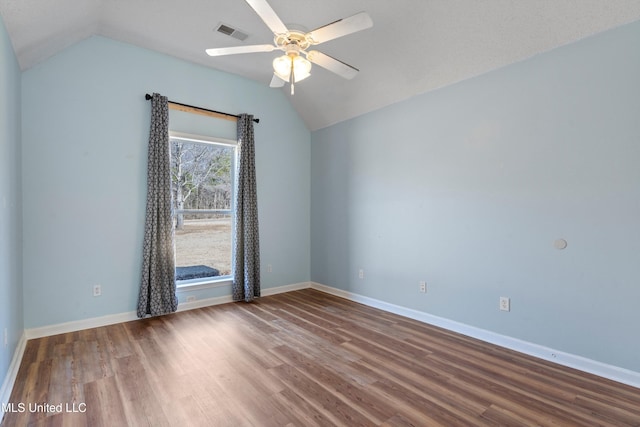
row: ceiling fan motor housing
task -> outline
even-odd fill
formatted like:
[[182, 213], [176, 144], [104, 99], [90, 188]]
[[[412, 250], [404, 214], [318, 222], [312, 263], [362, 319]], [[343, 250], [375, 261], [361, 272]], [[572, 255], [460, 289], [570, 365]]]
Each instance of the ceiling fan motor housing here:
[[275, 45], [287, 53], [287, 46], [297, 46], [298, 51], [303, 51], [307, 49], [311, 46], [311, 42], [304, 33], [297, 31], [293, 30], [283, 34], [279, 34], [275, 35], [274, 40]]

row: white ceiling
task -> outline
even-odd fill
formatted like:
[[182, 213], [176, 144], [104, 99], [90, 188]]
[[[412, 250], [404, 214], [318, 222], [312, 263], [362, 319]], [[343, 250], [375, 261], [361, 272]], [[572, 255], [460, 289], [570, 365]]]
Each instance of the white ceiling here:
[[[285, 24], [294, 24], [310, 30], [361, 11], [368, 11], [374, 23], [373, 28], [319, 45], [317, 49], [361, 70], [354, 80], [346, 80], [315, 65], [311, 77], [298, 84], [291, 102], [310, 130], [316, 130], [402, 100], [497, 68], [611, 28], [640, 19], [640, 0], [289, 0], [270, 0], [270, 4]], [[0, 0], [0, 10], [22, 70], [27, 69], [86, 37], [101, 35], [269, 84], [272, 76], [271, 62], [278, 52], [260, 53], [211, 58], [203, 52], [207, 48], [271, 43], [274, 36], [244, 0]], [[242, 42], [214, 31], [221, 22], [247, 32], [250, 36]]]

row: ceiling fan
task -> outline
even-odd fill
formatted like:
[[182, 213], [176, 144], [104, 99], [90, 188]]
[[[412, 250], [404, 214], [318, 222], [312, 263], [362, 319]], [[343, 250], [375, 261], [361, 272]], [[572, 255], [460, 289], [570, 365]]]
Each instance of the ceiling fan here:
[[211, 56], [218, 56], [247, 53], [266, 52], [271, 52], [277, 49], [283, 51], [284, 55], [275, 58], [273, 62], [274, 74], [270, 87], [282, 87], [286, 82], [290, 83], [292, 96], [294, 92], [294, 84], [310, 76], [311, 64], [315, 64], [337, 74], [346, 79], [351, 79], [356, 76], [359, 70], [345, 63], [330, 56], [315, 50], [307, 50], [312, 46], [350, 34], [372, 27], [373, 23], [369, 15], [365, 12], [361, 12], [346, 18], [331, 23], [306, 33], [302, 31], [287, 28], [271, 7], [266, 0], [245, 0], [271, 30], [274, 34], [274, 44], [267, 44], [207, 49], [206, 53]]

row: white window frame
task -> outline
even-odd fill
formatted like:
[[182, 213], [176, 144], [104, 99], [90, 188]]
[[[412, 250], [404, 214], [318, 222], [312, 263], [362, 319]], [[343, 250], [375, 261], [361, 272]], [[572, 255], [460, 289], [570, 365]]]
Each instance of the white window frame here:
[[[235, 188], [238, 142], [235, 140], [173, 131], [169, 131], [169, 143], [176, 139], [188, 142], [206, 144], [229, 146], [234, 148], [234, 155], [232, 156], [231, 175], [232, 194], [231, 201], [231, 209], [223, 209], [189, 210], [190, 209], [179, 210], [183, 213], [229, 213], [233, 216], [235, 209]], [[185, 280], [176, 280], [176, 287], [178, 292], [183, 291], [190, 291], [194, 290], [227, 286], [231, 285], [234, 277], [233, 262], [231, 275], [223, 276], [217, 276], [220, 278], [200, 278]], [[235, 231], [234, 226], [234, 221], [232, 221], [231, 228], [232, 237]], [[231, 255], [233, 260], [233, 252]]]

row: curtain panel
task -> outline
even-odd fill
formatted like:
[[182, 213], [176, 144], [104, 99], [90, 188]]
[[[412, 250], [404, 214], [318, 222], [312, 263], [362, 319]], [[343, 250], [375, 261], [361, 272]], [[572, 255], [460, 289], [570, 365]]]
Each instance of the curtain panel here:
[[257, 192], [255, 164], [255, 147], [253, 123], [253, 115], [241, 114], [238, 119], [237, 125], [238, 145], [238, 164], [236, 178], [235, 221], [234, 246], [234, 278], [232, 288], [232, 296], [234, 301], [244, 301], [249, 302], [260, 295], [260, 261]]
[[171, 191], [168, 98], [154, 93], [151, 100], [151, 120], [148, 150], [146, 214], [144, 234], [142, 274], [137, 311], [138, 317], [156, 316], [177, 311], [178, 302], [176, 293], [174, 244], [173, 240], [172, 195]]

